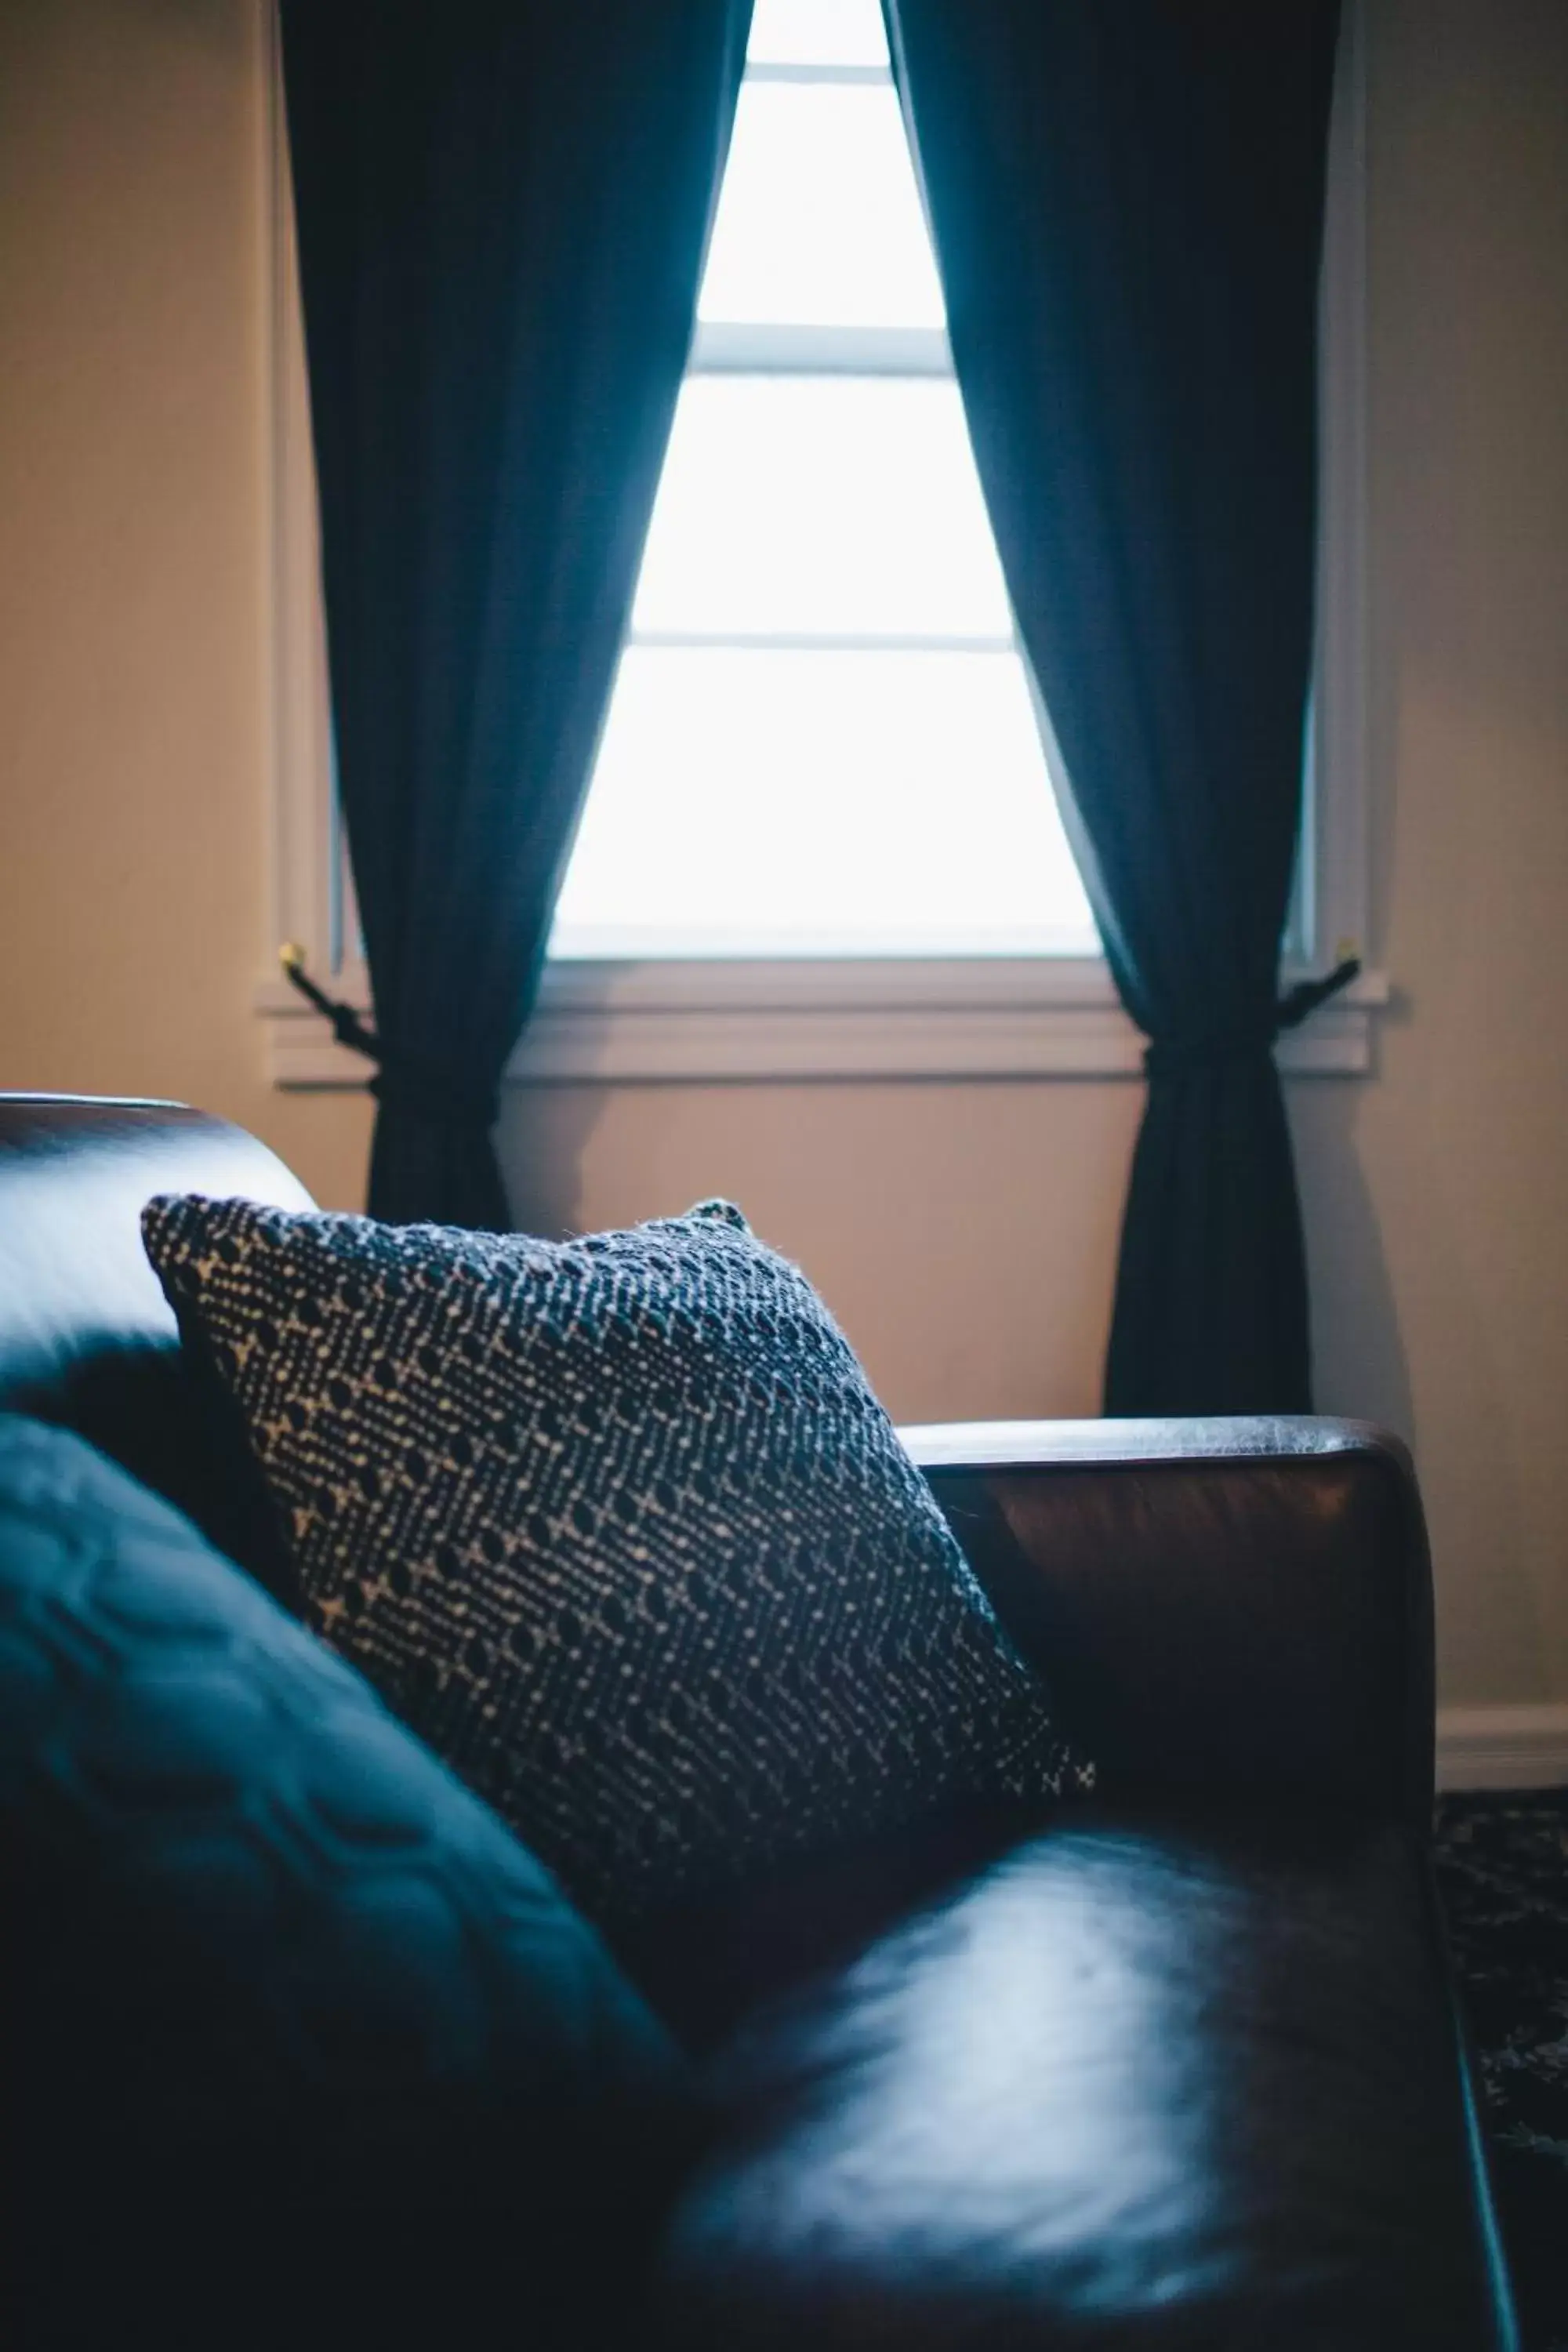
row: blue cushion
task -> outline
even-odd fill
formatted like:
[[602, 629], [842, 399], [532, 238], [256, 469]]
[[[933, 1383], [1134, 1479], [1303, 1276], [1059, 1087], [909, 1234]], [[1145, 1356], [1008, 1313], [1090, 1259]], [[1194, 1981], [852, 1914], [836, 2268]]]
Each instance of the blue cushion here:
[[[264, 2211], [273, 2268], [290, 2235], [277, 2216], [305, 2206], [335, 2218], [311, 2232], [310, 2272], [336, 2266], [338, 2326], [381, 2297], [411, 2325], [420, 2274], [446, 2318], [462, 2308], [461, 2283], [494, 2291], [494, 2244], [478, 2260], [479, 2212], [505, 2215], [504, 2259], [538, 2303], [547, 2272], [569, 2310], [581, 2284], [584, 2310], [604, 2279], [578, 2279], [583, 2232], [595, 2239], [601, 2274], [634, 2230], [638, 2189], [679, 2152], [676, 2055], [593, 1931], [503, 1824], [388, 1714], [359, 1675], [289, 1619], [175, 1513], [71, 1434], [0, 1415], [0, 1853], [10, 1978], [1, 2025], [9, 2096], [1, 2128], [26, 2162], [37, 2243], [101, 2242], [111, 2208], [129, 2213], [117, 2242], [145, 2253], [158, 2201], [176, 2199], [186, 2282], [193, 2198], [255, 2259]], [[64, 2320], [104, 2274], [99, 2256], [34, 2282], [51, 2312], [39, 2341], [75, 2341]], [[241, 2314], [185, 2311], [192, 2339], [226, 2340]], [[599, 2225], [607, 2200], [625, 2208], [606, 2243]], [[258, 2272], [243, 2301], [254, 2314], [265, 2278]], [[150, 2256], [142, 2289], [171, 2269]]]

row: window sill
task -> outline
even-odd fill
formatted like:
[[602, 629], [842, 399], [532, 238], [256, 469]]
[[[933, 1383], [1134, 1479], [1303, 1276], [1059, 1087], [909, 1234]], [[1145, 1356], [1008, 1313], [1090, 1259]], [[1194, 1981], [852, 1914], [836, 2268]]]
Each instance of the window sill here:
[[[1113, 1079], [1141, 1076], [1142, 1040], [1118, 1003], [1107, 970], [1096, 958], [1029, 961], [558, 963], [547, 967], [537, 1010], [505, 1073], [508, 1085], [576, 1082], [706, 1082], [937, 1079]], [[271, 1082], [283, 1088], [349, 1088], [365, 1084], [365, 1064], [332, 1041], [327, 1024], [280, 979], [258, 989], [256, 1009], [266, 1018]], [[1279, 1045], [1279, 1064], [1287, 1075], [1361, 1076], [1373, 1069], [1373, 1016], [1390, 999], [1386, 975], [1369, 971]], [[363, 989], [344, 992], [363, 1009]]]

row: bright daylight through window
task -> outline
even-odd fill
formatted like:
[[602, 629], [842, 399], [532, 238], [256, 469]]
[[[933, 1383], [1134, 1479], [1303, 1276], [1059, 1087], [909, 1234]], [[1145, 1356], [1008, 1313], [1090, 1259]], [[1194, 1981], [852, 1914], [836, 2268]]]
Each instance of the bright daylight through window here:
[[947, 344], [942, 300], [875, 0], [758, 0], [689, 370], [679, 398], [623, 657], [551, 945], [555, 958], [1095, 955], [1099, 944], [1048, 782], [1039, 722], [985, 512]]

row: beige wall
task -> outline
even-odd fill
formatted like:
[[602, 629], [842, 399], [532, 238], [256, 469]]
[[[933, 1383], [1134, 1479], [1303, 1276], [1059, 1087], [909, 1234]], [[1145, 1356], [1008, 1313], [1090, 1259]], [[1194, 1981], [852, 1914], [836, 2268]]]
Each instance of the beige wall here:
[[1320, 1388], [1325, 1404], [1376, 1413], [1415, 1435], [1438, 1557], [1442, 1669], [1453, 1698], [1568, 1697], [1568, 32], [1562, 0], [1374, 0], [1371, 15], [1371, 756], [1379, 809], [1380, 950], [1402, 994], [1375, 1085], [1300, 1090], [1297, 1122], [1320, 1299]]
[[[1568, 1220], [1563, 1183], [1568, 1025], [1568, 13], [1553, 0], [1371, 0], [1371, 465], [1373, 767], [1380, 813], [1374, 946], [1401, 990], [1374, 1081], [1299, 1081], [1293, 1095], [1316, 1286], [1321, 1403], [1386, 1419], [1415, 1438], [1435, 1530], [1445, 1697], [1468, 1703], [1568, 1697]], [[267, 489], [258, 44], [254, 0], [5, 0], [0, 10], [0, 711], [5, 748], [0, 907], [0, 1084], [172, 1093], [209, 1104], [263, 1131], [328, 1202], [357, 1199], [368, 1122], [362, 1099], [270, 1092], [249, 998], [265, 953]], [[511, 1103], [506, 1138], [520, 1216], [549, 1228], [614, 1222], [728, 1191], [826, 1290], [894, 1411], [907, 1418], [1092, 1411], [1137, 1089], [1124, 1084], [544, 1089]]]
[[363, 1101], [285, 1098], [266, 1087], [250, 999], [261, 961], [267, 826], [266, 459], [259, 16], [252, 0], [0, 0], [0, 1085], [174, 1095], [208, 1105], [263, 1131], [326, 1197], [353, 1196], [368, 1122]]

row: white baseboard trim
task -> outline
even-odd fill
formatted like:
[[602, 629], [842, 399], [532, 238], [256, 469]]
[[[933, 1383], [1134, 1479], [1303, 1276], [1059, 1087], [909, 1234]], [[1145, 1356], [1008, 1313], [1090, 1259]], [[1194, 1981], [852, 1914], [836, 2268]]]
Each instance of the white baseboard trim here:
[[1436, 1733], [1436, 1775], [1438, 1789], [1457, 1790], [1514, 1790], [1568, 1785], [1568, 1704], [1443, 1708], [1438, 1711]]

